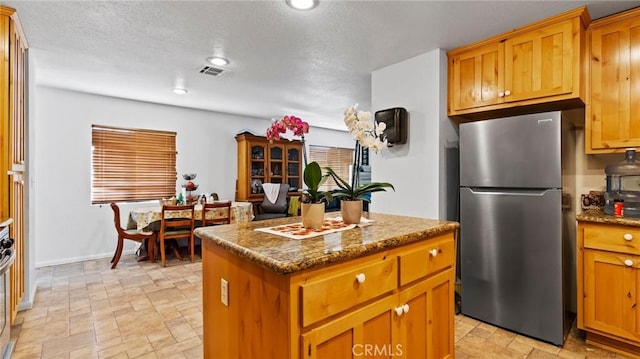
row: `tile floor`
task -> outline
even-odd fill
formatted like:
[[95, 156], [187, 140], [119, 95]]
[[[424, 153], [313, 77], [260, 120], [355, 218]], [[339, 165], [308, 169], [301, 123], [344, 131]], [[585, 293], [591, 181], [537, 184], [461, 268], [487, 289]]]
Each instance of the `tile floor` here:
[[[192, 262], [170, 259], [166, 268], [147, 262], [136, 262], [134, 256], [130, 254], [122, 257], [116, 270], [110, 270], [109, 258], [37, 269], [38, 288], [33, 309], [20, 312], [11, 330], [12, 338], [17, 340], [12, 359], [34, 358], [202, 358], [202, 346], [201, 261]], [[458, 315], [456, 319], [456, 359], [479, 358], [626, 358], [620, 355], [586, 345], [575, 327], [563, 348], [540, 342]]]

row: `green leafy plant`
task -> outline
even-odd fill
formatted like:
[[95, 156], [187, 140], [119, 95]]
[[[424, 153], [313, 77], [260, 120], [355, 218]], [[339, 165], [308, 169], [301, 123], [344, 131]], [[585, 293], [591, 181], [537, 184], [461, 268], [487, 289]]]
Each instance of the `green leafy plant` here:
[[385, 191], [389, 188], [393, 189], [395, 192], [395, 189], [391, 183], [383, 182], [374, 182], [355, 186], [346, 181], [338, 176], [331, 168], [327, 167], [326, 169], [328, 176], [334, 179], [334, 180], [340, 189], [338, 192], [333, 193], [333, 197], [338, 198], [342, 198], [348, 200], [363, 200], [370, 203], [370, 199], [366, 196], [371, 193]]
[[303, 190], [302, 202], [307, 203], [320, 203], [324, 200], [331, 201], [332, 197], [331, 192], [320, 191], [320, 186], [328, 179], [328, 175], [323, 175], [321, 168], [317, 162], [313, 161], [306, 166], [303, 173], [305, 185], [308, 187]]

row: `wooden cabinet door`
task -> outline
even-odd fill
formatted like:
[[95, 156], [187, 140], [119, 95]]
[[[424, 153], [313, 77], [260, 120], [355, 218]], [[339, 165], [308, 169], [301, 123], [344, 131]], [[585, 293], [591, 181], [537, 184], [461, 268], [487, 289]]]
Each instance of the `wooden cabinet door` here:
[[586, 128], [587, 134], [587, 153], [612, 152], [616, 149], [623, 149], [629, 147], [640, 147], [640, 16], [636, 19], [593, 29], [590, 34], [591, 56], [591, 67], [590, 106], [588, 107]]
[[336, 358], [334, 359], [371, 357], [380, 358], [394, 358], [402, 355], [401, 350], [397, 346], [398, 321], [396, 320], [397, 314], [392, 310], [397, 304], [397, 295], [391, 295], [312, 330], [302, 335], [301, 344], [301, 358], [313, 359]]
[[571, 93], [573, 89], [573, 77], [581, 75], [573, 72], [573, 60], [580, 55], [574, 53], [573, 38], [573, 21], [565, 21], [560, 23], [544, 27], [507, 39], [504, 45], [505, 60], [504, 87], [505, 101], [509, 102], [525, 100]]
[[503, 91], [504, 51], [503, 43], [497, 42], [453, 56], [449, 65], [449, 111], [456, 111], [501, 103], [503, 99], [498, 94]]
[[590, 250], [584, 250], [584, 290], [585, 294], [584, 301], [584, 327], [593, 329], [636, 341], [640, 339], [638, 324], [639, 317], [636, 309], [638, 289], [640, 278], [640, 258], [619, 253]]
[[404, 358], [425, 358], [438, 359], [454, 357], [454, 296], [453, 271], [450, 269], [434, 276], [423, 282], [399, 292], [400, 305], [404, 307], [405, 313], [399, 318], [400, 342]]

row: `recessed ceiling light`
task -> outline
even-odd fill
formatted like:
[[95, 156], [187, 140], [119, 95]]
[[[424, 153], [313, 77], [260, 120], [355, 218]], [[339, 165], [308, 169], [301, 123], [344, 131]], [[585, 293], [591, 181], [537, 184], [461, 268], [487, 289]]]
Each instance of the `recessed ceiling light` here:
[[286, 0], [287, 5], [295, 9], [302, 10], [309, 10], [317, 6], [319, 2], [319, 0]]
[[228, 64], [229, 64], [229, 60], [226, 59], [221, 57], [208, 57], [207, 60], [210, 63], [217, 66], [224, 66]]
[[188, 93], [188, 91], [186, 89], [178, 87], [174, 87], [172, 91], [176, 94], [181, 95]]

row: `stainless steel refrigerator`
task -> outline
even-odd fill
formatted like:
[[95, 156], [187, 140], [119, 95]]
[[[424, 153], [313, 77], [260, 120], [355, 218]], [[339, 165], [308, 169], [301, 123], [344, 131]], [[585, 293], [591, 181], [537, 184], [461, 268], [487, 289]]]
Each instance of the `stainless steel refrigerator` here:
[[567, 246], [563, 242], [562, 197], [562, 162], [570, 157], [570, 153], [562, 153], [563, 128], [562, 112], [543, 113], [465, 123], [460, 125], [460, 265], [462, 313], [488, 323], [557, 345], [563, 345], [570, 322], [568, 290], [569, 272], [564, 268], [570, 260]]

